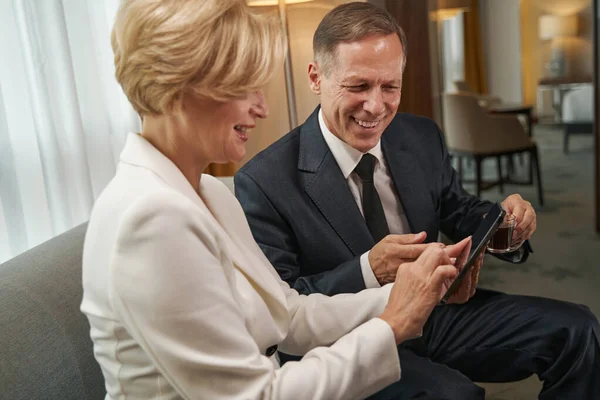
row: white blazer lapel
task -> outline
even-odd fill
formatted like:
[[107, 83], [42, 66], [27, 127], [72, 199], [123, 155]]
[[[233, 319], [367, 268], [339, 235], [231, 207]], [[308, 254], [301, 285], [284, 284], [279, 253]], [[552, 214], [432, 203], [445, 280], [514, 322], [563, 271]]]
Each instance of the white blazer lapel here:
[[205, 204], [223, 232], [230, 246], [228, 246], [229, 254], [235, 266], [250, 282], [256, 291], [260, 293], [261, 297], [273, 299], [270, 306], [272, 312], [277, 316], [277, 321], [287, 321], [289, 317], [285, 293], [281, 288], [281, 279], [277, 273], [256, 243], [252, 235], [242, 208], [236, 198], [221, 182], [209, 175], [203, 175], [200, 187], [200, 193]]
[[210, 175], [203, 175], [200, 184], [200, 197], [189, 182], [173, 162], [138, 134], [130, 133], [120, 159], [125, 163], [146, 168], [161, 178], [166, 184], [191, 200], [213, 220], [218, 233], [222, 236], [222, 242], [226, 245], [225, 250], [238, 270], [244, 274], [263, 299], [270, 299], [268, 304], [273, 314], [277, 316], [278, 323], [285, 324], [289, 318], [285, 294], [281, 288], [281, 281], [276, 272], [255, 242], [240, 204], [226, 186]]

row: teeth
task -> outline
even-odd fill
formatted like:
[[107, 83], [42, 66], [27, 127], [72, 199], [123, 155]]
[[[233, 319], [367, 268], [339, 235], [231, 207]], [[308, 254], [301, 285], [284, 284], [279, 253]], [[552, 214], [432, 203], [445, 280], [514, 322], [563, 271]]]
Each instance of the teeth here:
[[380, 121], [365, 121], [359, 120], [355, 118], [355, 121], [361, 126], [367, 128], [373, 128], [377, 126], [379, 122]]
[[251, 130], [247, 127], [239, 125], [235, 125], [237, 126], [234, 126], [234, 129], [242, 133], [246, 133], [250, 131]]

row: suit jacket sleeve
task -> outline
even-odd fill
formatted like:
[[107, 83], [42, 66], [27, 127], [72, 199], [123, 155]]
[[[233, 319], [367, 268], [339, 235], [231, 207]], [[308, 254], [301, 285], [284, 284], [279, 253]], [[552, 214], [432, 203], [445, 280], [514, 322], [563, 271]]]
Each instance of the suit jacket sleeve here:
[[[333, 295], [341, 293], [356, 293], [366, 288], [360, 265], [360, 257], [355, 257], [328, 271], [308, 276], [300, 276], [301, 267], [300, 250], [293, 232], [252, 177], [240, 170], [235, 176], [235, 193], [244, 210], [254, 238], [271, 263], [277, 270], [281, 278], [301, 294], [320, 293], [328, 295]], [[297, 218], [303, 218], [299, 214]]]
[[[459, 241], [475, 232], [485, 213], [487, 213], [492, 206], [491, 202], [482, 200], [477, 197], [466, 192], [463, 188], [462, 183], [457, 173], [452, 166], [450, 158], [441, 132], [436, 124], [435, 128], [437, 132], [442, 153], [441, 164], [441, 188], [440, 211], [440, 230], [449, 238], [455, 242]], [[527, 240], [520, 249], [512, 253], [507, 254], [493, 255], [498, 258], [513, 263], [521, 263], [526, 261], [531, 250], [530, 244]]]
[[[213, 223], [191, 203], [173, 198], [172, 193], [161, 193], [148, 196], [132, 205], [121, 224], [111, 265], [110, 300], [116, 313], [129, 332], [173, 387], [186, 399], [338, 399], [367, 396], [399, 379], [400, 370], [391, 328], [378, 318], [367, 320], [383, 307], [389, 289], [365, 294], [361, 297], [336, 300], [322, 296], [312, 299], [299, 295], [282, 283], [287, 291], [289, 318], [293, 330], [284, 341], [291, 349], [302, 350], [306, 347], [331, 342], [331, 348], [318, 348], [310, 351], [302, 361], [288, 364], [279, 370], [270, 359], [261, 353], [249, 331], [221, 262], [221, 240], [211, 227]], [[327, 314], [345, 315], [343, 305], [359, 308], [360, 317], [330, 318], [338, 324], [326, 323]], [[361, 308], [357, 302], [370, 304]]]

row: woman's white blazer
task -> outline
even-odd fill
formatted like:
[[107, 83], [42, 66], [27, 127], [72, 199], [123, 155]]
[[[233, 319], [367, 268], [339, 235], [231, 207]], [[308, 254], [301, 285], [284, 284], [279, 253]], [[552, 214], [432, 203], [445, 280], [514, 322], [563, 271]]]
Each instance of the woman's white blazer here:
[[[241, 207], [230, 191], [218, 179], [202, 174], [198, 195], [177, 167], [141, 136], [129, 134], [116, 175], [97, 200], [92, 213], [84, 245], [82, 310], [89, 319], [95, 355], [106, 379], [107, 399], [328, 399], [360, 399], [369, 395], [400, 379], [400, 365], [391, 327], [376, 316], [382, 312], [389, 296], [390, 286], [330, 297], [322, 295], [301, 296], [281, 280], [254, 240]], [[304, 355], [302, 361], [279, 366], [273, 347], [289, 354]]]

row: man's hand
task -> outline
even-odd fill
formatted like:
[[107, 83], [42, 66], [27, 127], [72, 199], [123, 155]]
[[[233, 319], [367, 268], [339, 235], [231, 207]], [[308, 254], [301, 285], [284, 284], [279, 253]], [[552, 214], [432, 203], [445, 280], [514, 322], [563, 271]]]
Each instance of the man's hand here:
[[412, 262], [418, 258], [429, 246], [445, 247], [442, 243], [434, 243], [422, 244], [427, 236], [426, 232], [421, 232], [417, 234], [388, 235], [373, 247], [369, 253], [368, 260], [376, 278], [381, 285], [395, 281], [396, 273], [399, 265], [403, 263]]
[[508, 214], [513, 214], [516, 218], [516, 224], [512, 238], [512, 246], [516, 247], [523, 243], [526, 240], [530, 238], [536, 229], [536, 214], [530, 202], [526, 201], [518, 194], [512, 194], [505, 199], [501, 204]]

